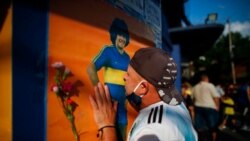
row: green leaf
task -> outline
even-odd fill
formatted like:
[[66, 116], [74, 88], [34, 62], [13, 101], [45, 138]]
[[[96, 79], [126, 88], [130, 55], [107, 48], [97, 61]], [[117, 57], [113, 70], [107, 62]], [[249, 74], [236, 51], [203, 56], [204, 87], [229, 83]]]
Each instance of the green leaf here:
[[73, 109], [72, 105], [68, 104], [68, 106], [67, 106], [69, 111], [72, 111], [72, 107]]

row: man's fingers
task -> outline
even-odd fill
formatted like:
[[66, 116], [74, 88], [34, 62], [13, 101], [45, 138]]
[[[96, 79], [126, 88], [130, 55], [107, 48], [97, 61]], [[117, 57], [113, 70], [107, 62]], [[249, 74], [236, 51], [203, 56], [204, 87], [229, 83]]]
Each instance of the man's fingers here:
[[97, 86], [98, 86], [98, 89], [100, 93], [100, 98], [101, 96], [103, 102], [103, 100], [107, 100], [105, 98], [105, 91], [103, 85], [99, 82]]
[[95, 96], [95, 100], [99, 108], [103, 103], [103, 101], [99, 90], [98, 86], [95, 86], [94, 88]]
[[115, 113], [117, 113], [118, 101], [114, 101], [113, 104], [113, 108], [115, 111]]
[[116, 120], [115, 120], [117, 109], [118, 102], [112, 102], [111, 99], [108, 88], [107, 86], [104, 86], [100, 83], [98, 83], [97, 86], [94, 87], [94, 94], [89, 96], [90, 102], [93, 108], [94, 117], [96, 124], [97, 122], [98, 127], [102, 127], [103, 125], [107, 125], [114, 124]]
[[98, 110], [98, 106], [93, 96], [94, 95], [89, 95], [89, 99], [94, 111], [97, 110]]
[[111, 102], [111, 99], [108, 87], [107, 85], [104, 86], [105, 94], [105, 95], [107, 102]]

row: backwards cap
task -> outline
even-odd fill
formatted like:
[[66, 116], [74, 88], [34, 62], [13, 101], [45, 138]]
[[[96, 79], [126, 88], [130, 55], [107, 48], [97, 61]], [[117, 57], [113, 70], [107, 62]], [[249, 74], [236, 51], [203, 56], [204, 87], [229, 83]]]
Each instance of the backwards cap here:
[[164, 102], [170, 105], [176, 105], [180, 104], [183, 100], [181, 96], [176, 89], [174, 85], [175, 79], [176, 81], [177, 70], [177, 66], [172, 57], [170, 57], [168, 53], [161, 49], [152, 47], [148, 47], [150, 48], [142, 48], [136, 51], [135, 55], [132, 58], [130, 62], [131, 67], [140, 75], [149, 82], [153, 85], [154, 85], [157, 90], [159, 95]]

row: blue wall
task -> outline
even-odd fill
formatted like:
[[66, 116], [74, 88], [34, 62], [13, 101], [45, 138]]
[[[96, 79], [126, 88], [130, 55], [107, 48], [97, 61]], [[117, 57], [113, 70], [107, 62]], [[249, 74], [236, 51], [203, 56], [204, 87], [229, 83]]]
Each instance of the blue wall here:
[[48, 7], [49, 3], [48, 0], [25, 0], [21, 1], [15, 0], [13, 2], [13, 33], [12, 64], [12, 78], [13, 110], [13, 118], [12, 131], [13, 141], [42, 141], [46, 140], [46, 103], [47, 96], [46, 92], [47, 88], [47, 65], [48, 33]]

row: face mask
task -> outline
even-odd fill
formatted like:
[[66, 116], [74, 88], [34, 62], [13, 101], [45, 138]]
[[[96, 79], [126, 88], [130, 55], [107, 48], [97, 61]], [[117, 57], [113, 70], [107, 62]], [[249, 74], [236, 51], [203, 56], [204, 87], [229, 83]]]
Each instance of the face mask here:
[[135, 92], [139, 87], [142, 82], [145, 82], [145, 80], [141, 80], [143, 81], [139, 82], [131, 94], [126, 97], [127, 99], [133, 107], [137, 110], [139, 110], [141, 105], [142, 97], [145, 95], [140, 96], [136, 95]]

